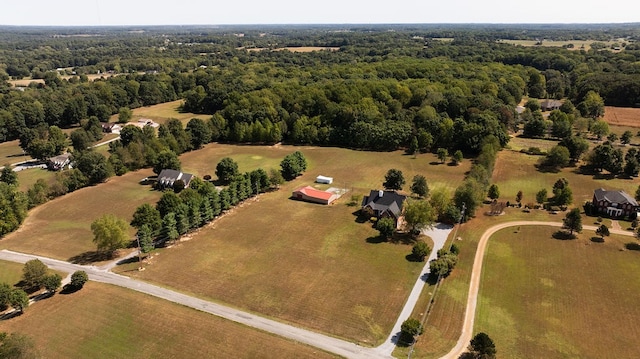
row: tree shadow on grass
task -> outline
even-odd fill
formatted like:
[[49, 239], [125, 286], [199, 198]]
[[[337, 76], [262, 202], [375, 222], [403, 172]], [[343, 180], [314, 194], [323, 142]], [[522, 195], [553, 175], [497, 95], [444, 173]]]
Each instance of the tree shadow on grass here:
[[82, 287], [78, 287], [70, 284], [66, 284], [63, 288], [59, 293], [65, 295], [71, 294], [76, 292], [83, 288]]
[[113, 253], [105, 252], [92, 251], [88, 251], [81, 254], [72, 257], [68, 259], [70, 263], [84, 265], [106, 260], [113, 259]]
[[420, 262], [424, 262], [425, 258], [420, 257], [415, 255], [414, 253], [410, 253], [405, 256], [405, 259], [410, 262], [416, 262], [416, 263]]
[[365, 223], [369, 221], [370, 219], [371, 218], [367, 216], [362, 214], [362, 212], [359, 208], [357, 211], [352, 212], [352, 214], [355, 218], [355, 222], [358, 223]]
[[604, 238], [596, 236], [594, 236], [590, 238], [590, 241], [596, 243], [603, 243], [605, 242]]
[[374, 244], [378, 244], [387, 242], [387, 238], [379, 235], [374, 237], [372, 236], [367, 238], [366, 241], [367, 243]]
[[19, 316], [23, 314], [23, 312], [22, 311], [14, 310], [1, 315], [0, 316], [0, 321], [8, 320]]
[[640, 243], [633, 242], [629, 242], [625, 244], [625, 248], [629, 250], [640, 251]]
[[572, 240], [576, 239], [576, 235], [562, 230], [557, 230], [559, 231], [554, 232], [552, 236], [554, 239], [561, 240]]

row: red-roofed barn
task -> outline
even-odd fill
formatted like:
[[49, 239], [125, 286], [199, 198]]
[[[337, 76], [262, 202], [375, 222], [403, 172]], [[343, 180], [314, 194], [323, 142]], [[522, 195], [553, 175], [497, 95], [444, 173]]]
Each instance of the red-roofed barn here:
[[338, 198], [338, 195], [333, 193], [316, 189], [310, 186], [306, 186], [297, 189], [291, 194], [294, 199], [302, 200], [315, 203], [324, 204], [330, 204]]

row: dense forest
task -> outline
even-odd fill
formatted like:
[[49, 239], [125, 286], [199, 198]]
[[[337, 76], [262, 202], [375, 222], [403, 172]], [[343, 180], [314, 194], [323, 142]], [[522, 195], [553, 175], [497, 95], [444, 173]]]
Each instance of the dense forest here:
[[[640, 35], [636, 27], [623, 25], [507, 26], [389, 26], [349, 27], [324, 26], [185, 28], [178, 27], [126, 28], [4, 28], [0, 36], [0, 141], [34, 138], [33, 129], [54, 126], [66, 129], [94, 116], [103, 122], [123, 108], [130, 109], [184, 98], [184, 111], [211, 115], [212, 140], [236, 142], [271, 143], [280, 141], [384, 150], [406, 147], [415, 136], [424, 151], [442, 147], [473, 154], [479, 151], [482, 138], [494, 134], [503, 146], [508, 140], [507, 132], [519, 124], [515, 108], [524, 95], [539, 98], [569, 98], [575, 105], [583, 102], [590, 91], [598, 93], [607, 105], [640, 106], [640, 48], [635, 42]], [[496, 40], [521, 38], [570, 40], [593, 39], [594, 44], [618, 38], [624, 51], [614, 52], [596, 45], [588, 51], [563, 48], [514, 46]], [[6, 81], [24, 78], [44, 79], [44, 84], [34, 83], [18, 92]], [[332, 49], [301, 53], [284, 49], [305, 46]], [[89, 82], [87, 74], [121, 74]]]
[[[2, 169], [0, 199], [0, 236], [17, 228], [29, 209], [49, 199], [142, 167], [152, 167], [156, 173], [179, 162], [178, 155], [214, 141], [263, 144], [283, 143], [325, 145], [384, 151], [404, 149], [410, 152], [465, 153], [476, 161], [454, 196], [455, 204], [439, 212], [440, 220], [455, 221], [464, 202], [470, 216], [488, 188], [497, 152], [509, 142], [509, 133], [522, 129], [525, 136], [561, 139], [559, 147], [550, 152], [542, 166], [556, 168], [578, 160], [588, 148], [580, 133], [587, 131], [600, 138], [609, 132], [600, 117], [605, 105], [640, 106], [640, 31], [636, 25], [425, 25], [291, 26], [100, 28], [0, 27], [0, 142], [19, 139], [21, 148], [40, 161], [64, 152], [71, 145], [74, 168], [57, 174], [53, 185], [40, 180], [25, 193], [17, 191], [17, 178], [9, 167]], [[196, 117], [185, 125], [173, 118], [157, 129], [125, 126], [119, 140], [109, 144], [109, 157], [90, 149], [103, 135], [101, 123], [118, 114], [119, 121], [126, 122], [135, 108], [181, 99], [184, 112], [211, 115], [206, 121]], [[640, 155], [632, 152], [624, 158], [605, 143], [586, 159], [593, 170], [635, 176], [640, 170]], [[563, 105], [548, 116], [543, 116], [539, 99], [563, 99]], [[533, 39], [537, 45], [523, 46], [507, 42]], [[564, 41], [561, 47], [541, 46], [546, 41]], [[14, 80], [25, 80], [28, 85], [14, 86]], [[517, 108], [524, 98], [529, 98], [523, 108]], [[69, 136], [64, 129], [74, 128]]]

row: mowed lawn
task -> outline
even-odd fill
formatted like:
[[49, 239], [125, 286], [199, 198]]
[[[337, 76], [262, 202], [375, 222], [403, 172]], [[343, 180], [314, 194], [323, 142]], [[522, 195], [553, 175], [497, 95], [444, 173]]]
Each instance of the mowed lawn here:
[[[153, 174], [149, 168], [139, 171], [128, 173], [120, 177], [112, 177], [105, 183], [81, 189], [50, 201], [31, 210], [25, 221], [19, 229], [0, 240], [0, 249], [7, 249], [65, 260], [95, 251], [96, 247], [92, 241], [93, 237], [90, 227], [94, 220], [105, 214], [113, 214], [129, 222], [136, 208], [143, 203], [154, 203], [160, 198], [161, 192], [152, 190], [150, 186], [139, 185], [140, 180]], [[132, 227], [130, 233], [133, 239], [134, 231]]]
[[0, 166], [2, 166], [33, 159], [29, 156], [24, 154], [23, 150], [19, 145], [19, 140], [13, 140], [0, 143]]
[[278, 191], [264, 194], [245, 203], [173, 247], [159, 252], [143, 272], [129, 271], [135, 264], [116, 269], [137, 277], [309, 328], [352, 340], [364, 345], [378, 345], [389, 333], [423, 264], [410, 262], [405, 258], [411, 251], [410, 244], [378, 243], [376, 230], [368, 223], [357, 223], [354, 213], [359, 207], [349, 207], [350, 193], [332, 205], [326, 206], [291, 200], [291, 191], [300, 185], [312, 185], [317, 174], [335, 177], [334, 185], [349, 188], [360, 194], [380, 188], [386, 171], [394, 167], [403, 171], [408, 182], [417, 173], [424, 174], [431, 185], [455, 187], [461, 182], [470, 165], [468, 160], [459, 167], [429, 164], [436, 160], [433, 155], [420, 155], [415, 159], [400, 152], [378, 153], [333, 148], [276, 146], [270, 147], [210, 145], [199, 153], [182, 156], [184, 169], [213, 168], [222, 157], [228, 156], [239, 161], [241, 172], [262, 165], [266, 168], [274, 166], [287, 154], [299, 149], [309, 161], [307, 173], [294, 181], [287, 183]]
[[[48, 358], [247, 358], [333, 358], [334, 356], [319, 350], [182, 306], [150, 296], [114, 286], [89, 281], [81, 291], [69, 294], [58, 293], [27, 308], [24, 314], [2, 322], [2, 331], [22, 333], [32, 338], [41, 354]], [[0, 262], [0, 279], [5, 266], [5, 262]]]
[[478, 304], [475, 332], [485, 331], [496, 342], [499, 358], [635, 358], [640, 354], [636, 341], [640, 333], [640, 308], [637, 303], [640, 292], [640, 251], [621, 250], [625, 243], [638, 241], [632, 237], [613, 236], [602, 243], [590, 242], [593, 231], [584, 231], [577, 240], [565, 241], [552, 239], [554, 228], [522, 226], [517, 232], [512, 228], [500, 231], [490, 239], [486, 253]]
[[504, 150], [499, 152], [492, 178], [493, 183], [497, 184], [500, 190], [500, 201], [509, 201], [513, 203], [519, 190], [523, 191], [523, 204], [536, 203], [535, 193], [544, 188], [548, 191], [549, 198], [553, 195], [552, 191], [553, 185], [558, 179], [563, 177], [567, 179], [573, 194], [573, 204], [580, 207], [584, 202], [592, 199], [594, 190], [600, 187], [611, 190], [617, 189], [624, 190], [633, 196], [640, 183], [638, 179], [603, 178], [577, 173], [579, 169], [575, 167], [564, 168], [557, 173], [547, 172], [539, 172], [534, 165], [543, 157], [529, 155], [513, 151]]

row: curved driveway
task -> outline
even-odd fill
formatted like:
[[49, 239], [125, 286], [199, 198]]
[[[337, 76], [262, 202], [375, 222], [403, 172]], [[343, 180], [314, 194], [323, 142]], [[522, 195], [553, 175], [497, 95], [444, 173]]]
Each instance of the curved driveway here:
[[[480, 282], [481, 278], [482, 266], [487, 243], [490, 237], [496, 232], [502, 229], [515, 226], [547, 226], [562, 227], [564, 223], [556, 222], [528, 221], [515, 221], [499, 224], [494, 226], [485, 231], [479, 241], [473, 265], [465, 314], [461, 335], [458, 340], [455, 347], [440, 359], [458, 359], [466, 350], [472, 337]], [[622, 230], [610, 229], [610, 233], [633, 236], [633, 232]], [[583, 226], [583, 230], [596, 230], [596, 226]]]

